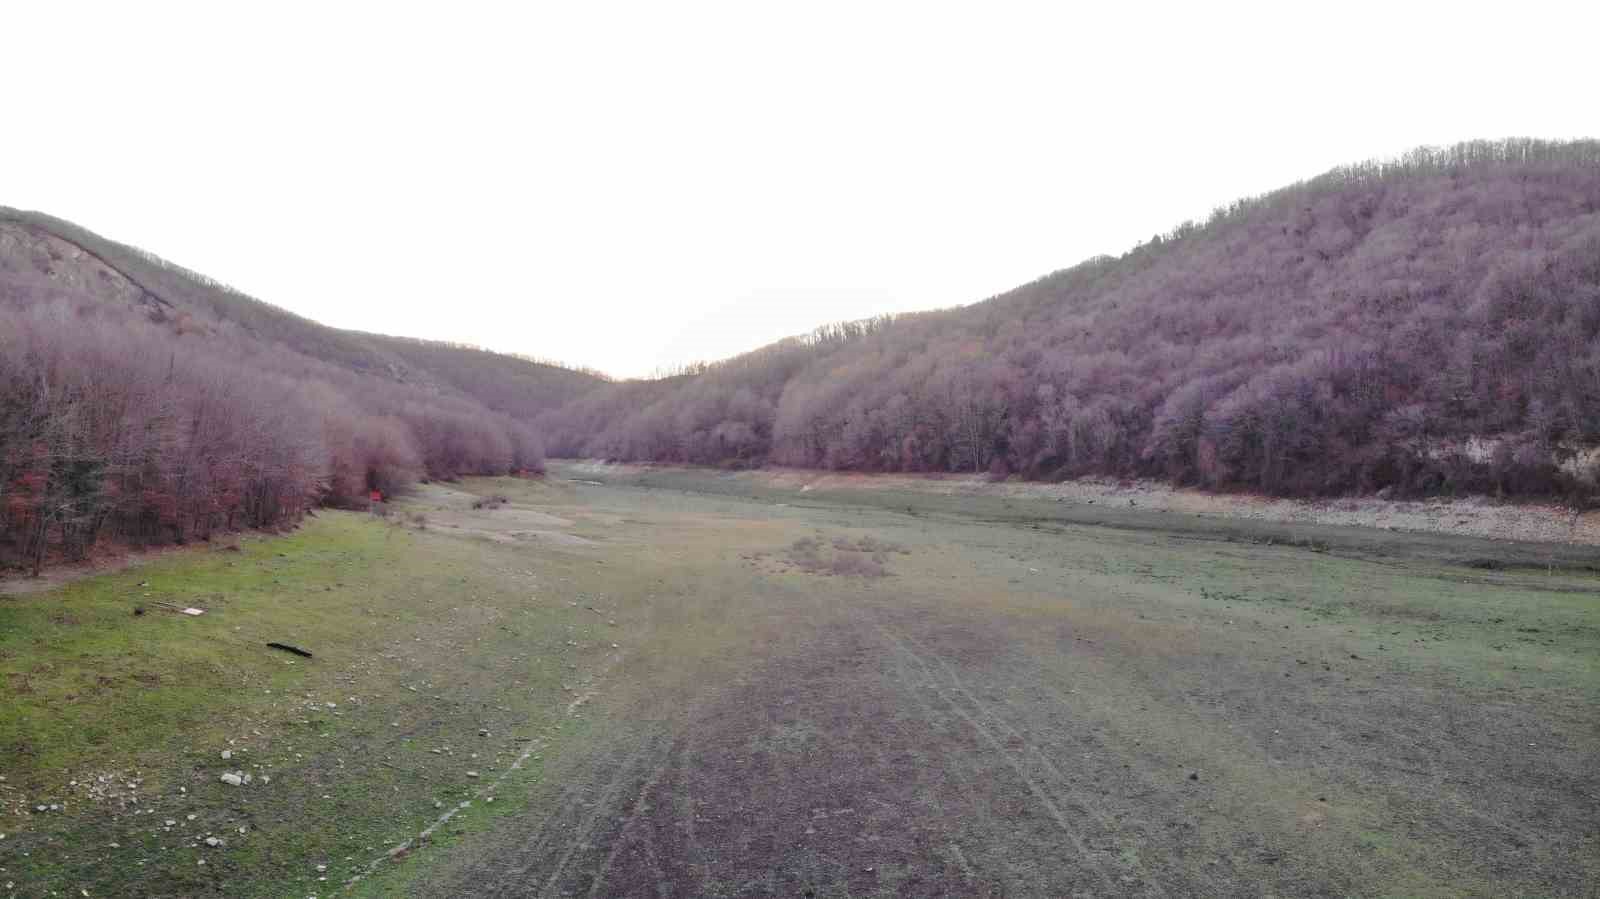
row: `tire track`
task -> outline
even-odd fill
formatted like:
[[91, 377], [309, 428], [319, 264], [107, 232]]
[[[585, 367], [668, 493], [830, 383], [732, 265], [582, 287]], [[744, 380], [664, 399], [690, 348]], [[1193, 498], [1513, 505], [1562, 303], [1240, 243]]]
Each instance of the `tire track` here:
[[670, 762], [670, 752], [651, 773], [644, 783], [639, 795], [622, 827], [613, 841], [611, 850], [601, 868], [595, 875], [588, 894], [593, 899], [601, 895], [600, 891], [615, 864], [619, 854], [629, 842], [635, 825], [643, 813], [652, 793], [658, 785]]
[[[373, 873], [382, 863], [402, 857], [417, 846], [429, 841], [434, 833], [456, 815], [469, 808], [473, 800], [491, 795], [500, 788], [513, 773], [520, 771], [536, 751], [543, 751], [544, 739], [540, 738], [529, 742], [508, 768], [493, 781], [475, 790], [472, 798], [452, 806], [414, 837], [406, 840], [391, 849], [383, 856], [373, 860], [359, 873], [343, 883], [340, 889], [350, 886]], [[566, 705], [564, 712], [566, 717], [571, 717], [598, 694], [600, 682], [621, 663], [625, 655], [622, 651], [610, 654], [600, 669], [591, 676], [587, 688]]]
[[953, 699], [933, 674], [931, 666], [884, 624], [874, 621], [876, 627], [893, 649], [903, 653], [922, 669], [929, 683], [954, 712], [964, 720], [1004, 761], [1029, 790], [1070, 842], [1087, 869], [1093, 872], [1108, 891], [1117, 891], [1116, 886], [1110, 876], [1095, 860], [1078, 833], [1058, 804], [1021, 763], [989, 729]]
[[[923, 710], [924, 720], [941, 724], [954, 722], [957, 728], [967, 725], [949, 712], [941, 711], [925, 694], [921, 680], [914, 676], [904, 655], [900, 653], [890, 653], [897, 675], [907, 686], [907, 694], [916, 705]], [[967, 796], [981, 795], [986, 785], [981, 783], [985, 774], [975, 762], [971, 752], [962, 752], [960, 769], [951, 764], [944, 768], [945, 772], [960, 784], [960, 793]], [[981, 832], [989, 837], [984, 851], [997, 856], [1005, 855], [997, 846], [1003, 841], [994, 836], [998, 831], [994, 817], [983, 805], [975, 805], [965, 812], [964, 821], [981, 820]], [[980, 874], [955, 840], [951, 840], [943, 853], [949, 856], [955, 867], [969, 887], [978, 888]], [[977, 896], [1007, 895], [1003, 889], [996, 894], [990, 886]]]
[[[925, 644], [906, 634], [899, 634], [900, 639], [913, 646], [920, 648], [942, 668], [954, 688], [971, 702], [980, 715], [1015, 739], [1021, 742], [1026, 750], [1035, 757], [1041, 766], [1063, 785], [1070, 784], [1072, 780], [1043, 750], [1040, 746], [995, 713], [991, 705], [981, 700], [967, 685], [949, 662]], [[1120, 827], [1091, 802], [1069, 787], [1063, 786], [1062, 791], [1066, 793], [1068, 800], [1108, 834], [1119, 833]], [[1142, 877], [1149, 892], [1159, 897], [1165, 897], [1166, 893], [1159, 884]]]
[[595, 803], [593, 810], [574, 833], [551, 873], [536, 895], [542, 897], [549, 896], [573, 859], [581, 851], [590, 847], [588, 840], [598, 826], [601, 818], [613, 810], [613, 803], [651, 748], [652, 741], [646, 739], [635, 752], [617, 769], [615, 774]]

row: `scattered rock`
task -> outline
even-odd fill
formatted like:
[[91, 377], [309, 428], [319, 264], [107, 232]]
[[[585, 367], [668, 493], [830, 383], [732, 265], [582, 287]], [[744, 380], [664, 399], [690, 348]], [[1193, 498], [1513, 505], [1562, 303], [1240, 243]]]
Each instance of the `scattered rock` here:
[[207, 837], [204, 841], [208, 847], [215, 848], [221, 847], [223, 844], [221, 840], [215, 837]]
[[1188, 780], [1194, 781], [1199, 781], [1199, 776], [1197, 772], [1192, 772], [1189, 776]]
[[236, 787], [242, 785], [243, 779], [241, 775], [231, 772], [221, 774], [220, 778], [221, 782]]
[[232, 758], [232, 754], [231, 750], [223, 750], [220, 754], [221, 759], [225, 760], [229, 760]]
[[480, 777], [479, 772], [470, 770], [466, 772], [466, 776], [470, 778], [476, 778]]

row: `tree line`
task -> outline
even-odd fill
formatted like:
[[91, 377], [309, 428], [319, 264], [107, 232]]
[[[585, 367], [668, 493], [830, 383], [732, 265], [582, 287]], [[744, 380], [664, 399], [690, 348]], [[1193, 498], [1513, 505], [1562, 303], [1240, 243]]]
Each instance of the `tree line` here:
[[539, 420], [554, 455], [733, 466], [777, 464], [868, 471], [973, 472], [1044, 479], [1096, 475], [1161, 477], [1179, 484], [1308, 496], [1383, 490], [1412, 495], [1464, 492], [1578, 498], [1593, 495], [1600, 414], [1600, 143], [1511, 140], [1414, 151], [1398, 159], [1360, 164], [1218, 210], [1205, 222], [1187, 222], [1117, 257], [1099, 257], [972, 306], [837, 326], [668, 380], [618, 383], [589, 392]]
[[107, 540], [136, 545], [180, 543], [239, 528], [275, 528], [291, 524], [316, 505], [365, 508], [372, 490], [391, 495], [420, 480], [543, 470], [543, 447], [530, 419], [601, 382], [590, 374], [475, 350], [325, 328], [65, 223], [32, 214], [0, 212], [0, 563], [36, 571], [53, 558], [82, 559]]

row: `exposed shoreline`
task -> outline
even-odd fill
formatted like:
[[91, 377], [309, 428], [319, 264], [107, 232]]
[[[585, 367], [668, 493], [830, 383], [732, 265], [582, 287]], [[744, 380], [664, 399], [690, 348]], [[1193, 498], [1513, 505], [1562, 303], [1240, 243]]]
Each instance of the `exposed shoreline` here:
[[1244, 520], [1363, 527], [1533, 542], [1600, 546], [1600, 510], [1585, 512], [1550, 503], [1511, 503], [1479, 495], [1460, 499], [1391, 500], [1369, 497], [1304, 500], [1243, 493], [1220, 494], [1153, 481], [1090, 477], [1055, 483], [1019, 481], [993, 482], [981, 475], [836, 472], [775, 467], [732, 472], [686, 466], [603, 462], [596, 460], [563, 460], [573, 472], [610, 472], [686, 468], [799, 492], [815, 490], [907, 490], [947, 496], [967, 495], [1094, 504]]

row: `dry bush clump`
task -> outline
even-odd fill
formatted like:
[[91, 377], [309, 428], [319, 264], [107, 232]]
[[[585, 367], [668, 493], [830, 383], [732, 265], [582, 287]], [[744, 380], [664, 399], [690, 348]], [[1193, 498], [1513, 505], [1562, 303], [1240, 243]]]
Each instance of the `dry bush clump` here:
[[876, 556], [880, 556], [892, 553], [899, 554], [909, 554], [909, 550], [902, 545], [891, 542], [878, 540], [868, 534], [853, 542], [846, 538], [835, 538], [832, 542], [836, 550], [857, 552]]
[[843, 576], [872, 577], [882, 577], [888, 575], [883, 563], [882, 557], [872, 557], [860, 552], [846, 551], [836, 551], [830, 564], [831, 573]]
[[866, 537], [854, 543], [841, 537], [828, 542], [807, 536], [794, 542], [787, 551], [788, 562], [802, 570], [813, 573], [863, 577], [887, 577], [885, 545]]

